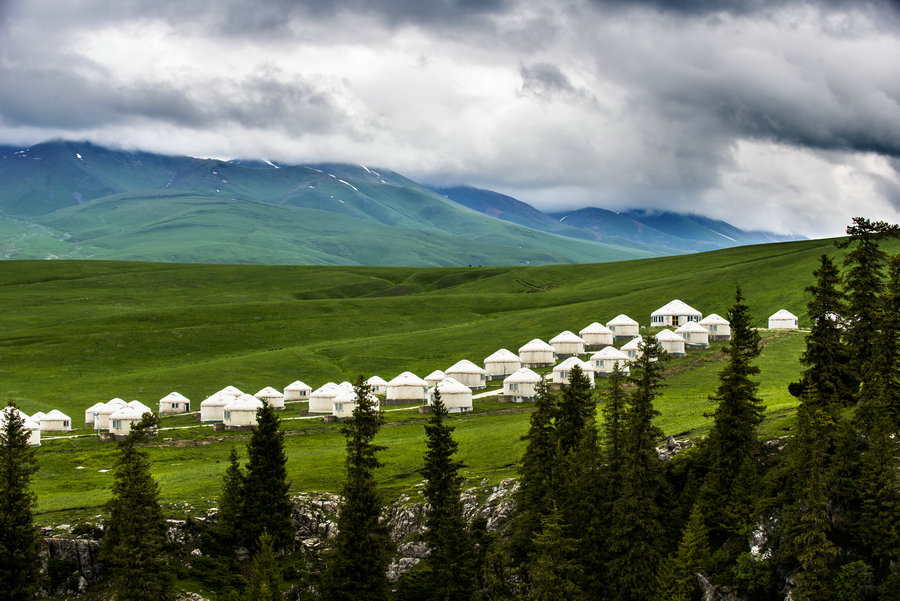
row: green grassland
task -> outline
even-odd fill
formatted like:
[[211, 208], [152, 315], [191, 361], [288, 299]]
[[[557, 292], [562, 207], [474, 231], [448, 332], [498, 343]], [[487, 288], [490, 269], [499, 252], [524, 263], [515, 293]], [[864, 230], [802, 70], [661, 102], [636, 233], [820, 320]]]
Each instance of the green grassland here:
[[[576, 332], [593, 321], [605, 322], [623, 312], [646, 324], [652, 310], [677, 297], [706, 313], [725, 313], [740, 282], [759, 328], [776, 309], [787, 308], [805, 320], [805, 287], [821, 253], [837, 253], [830, 239], [726, 249], [710, 253], [618, 263], [539, 267], [439, 268], [303, 267], [164, 264], [113, 262], [0, 262], [0, 391], [29, 413], [59, 408], [80, 424], [84, 408], [116, 396], [156, 406], [158, 399], [175, 389], [189, 397], [196, 409], [205, 397], [231, 383], [250, 394], [267, 385], [279, 388], [298, 378], [313, 386], [375, 373], [387, 379], [406, 369], [422, 375], [467, 358], [477, 363], [501, 346], [514, 351], [533, 337], [547, 339], [566, 329]], [[42, 470], [34, 486], [39, 498], [39, 522], [52, 523], [99, 513], [110, 488], [115, 457], [114, 446], [89, 436], [45, 441], [38, 452]], [[165, 441], [149, 450], [165, 503], [213, 503], [232, 443], [242, 448], [246, 434], [216, 433], [208, 426], [163, 431]], [[514, 475], [528, 421], [528, 408], [476, 400], [476, 413], [453, 419], [470, 482], [493, 481]], [[718, 345], [670, 362], [668, 383], [659, 402], [660, 425], [668, 435], [703, 434], [708, 428], [709, 396], [715, 385], [725, 347]], [[338, 491], [342, 477], [343, 442], [338, 425], [294, 419], [284, 421], [293, 490]], [[798, 375], [803, 335], [768, 336], [761, 359], [760, 394], [767, 406], [766, 436], [777, 436], [790, 427], [794, 403], [785, 386]], [[418, 482], [423, 444], [422, 416], [413, 409], [391, 413], [378, 441], [388, 447], [379, 476], [386, 491], [395, 494]], [[163, 427], [190, 426], [190, 417], [165, 418]]]

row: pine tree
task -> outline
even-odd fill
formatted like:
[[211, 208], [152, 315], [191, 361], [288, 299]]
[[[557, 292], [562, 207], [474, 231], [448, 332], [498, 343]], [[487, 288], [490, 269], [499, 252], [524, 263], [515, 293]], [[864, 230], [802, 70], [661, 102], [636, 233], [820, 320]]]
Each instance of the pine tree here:
[[747, 535], [744, 529], [751, 519], [753, 511], [752, 499], [746, 496], [757, 489], [756, 463], [759, 449], [756, 429], [763, 417], [763, 403], [756, 395], [758, 384], [749, 378], [760, 371], [752, 362], [760, 353], [758, 333], [751, 328], [751, 320], [748, 307], [744, 303], [741, 289], [739, 285], [736, 289], [735, 301], [728, 313], [732, 335], [728, 351], [728, 361], [719, 376], [720, 383], [710, 401], [717, 403], [713, 416], [713, 424], [704, 448], [708, 472], [701, 490], [701, 504], [714, 548], [722, 545], [727, 539]]
[[696, 588], [696, 574], [705, 572], [710, 562], [710, 552], [708, 534], [699, 505], [695, 504], [692, 509], [681, 540], [676, 553], [664, 561], [658, 576], [655, 597], [658, 601], [689, 601], [693, 598]]
[[533, 540], [536, 533], [540, 531], [541, 520], [549, 513], [552, 497], [552, 477], [556, 447], [553, 420], [556, 410], [556, 398], [542, 377], [536, 388], [537, 399], [532, 413], [528, 432], [523, 438], [526, 442], [526, 448], [521, 463], [519, 485], [516, 495], [516, 508], [514, 533], [512, 538], [511, 551], [514, 562], [519, 565], [524, 564], [533, 550]]
[[[844, 319], [847, 309], [845, 296], [840, 289], [840, 276], [837, 266], [827, 254], [820, 257], [820, 267], [813, 272], [817, 283], [804, 289], [811, 295], [807, 305], [807, 313], [811, 322], [811, 327], [800, 362], [806, 367], [800, 379], [801, 388], [815, 387], [816, 393], [806, 400], [821, 400], [827, 405], [849, 405], [855, 392], [856, 382], [851, 367], [850, 352], [843, 340]], [[795, 395], [802, 398], [802, 390]]]
[[845, 254], [844, 264], [849, 267], [846, 277], [845, 289], [849, 298], [849, 316], [846, 337], [850, 351], [851, 364], [858, 379], [863, 379], [875, 353], [876, 346], [871, 335], [879, 329], [882, 307], [879, 298], [883, 289], [883, 268], [888, 256], [879, 246], [879, 242], [887, 238], [900, 236], [900, 227], [880, 221], [876, 222], [860, 217], [854, 217], [852, 225], [847, 227], [848, 238], [837, 243], [838, 248], [851, 250]]
[[30, 433], [24, 426], [24, 420], [15, 404], [11, 400], [0, 416], [0, 517], [0, 599], [15, 601], [34, 598], [39, 580], [39, 566], [40, 534], [33, 521], [33, 509], [36, 504], [36, 497], [30, 490], [30, 483], [38, 468], [34, 450], [30, 446]]
[[232, 545], [239, 541], [241, 529], [241, 516], [244, 494], [244, 474], [240, 467], [236, 448], [232, 447], [229, 459], [229, 465], [223, 477], [222, 492], [219, 500], [218, 511], [217, 533], [224, 543]]
[[387, 598], [387, 579], [386, 574], [391, 544], [387, 526], [379, 521], [383, 506], [383, 501], [377, 489], [374, 471], [382, 465], [375, 455], [385, 447], [375, 445], [373, 441], [383, 422], [383, 416], [371, 399], [371, 389], [360, 375], [354, 388], [357, 396], [357, 405], [351, 418], [346, 421], [342, 429], [347, 442], [346, 477], [343, 489], [343, 499], [337, 520], [338, 532], [326, 557], [326, 568], [320, 593], [325, 601], [383, 600]]
[[555, 601], [559, 600], [576, 601], [584, 596], [577, 583], [582, 575], [581, 565], [576, 559], [578, 546], [576, 541], [566, 536], [560, 521], [560, 513], [554, 503], [549, 514], [541, 520], [541, 531], [534, 536], [535, 558], [529, 565], [530, 589], [526, 598], [533, 601]]
[[459, 474], [462, 463], [453, 459], [458, 446], [452, 437], [453, 428], [446, 423], [448, 412], [440, 397], [438, 390], [431, 406], [432, 414], [425, 426], [427, 447], [423, 472], [425, 478], [424, 497], [426, 502], [425, 537], [431, 551], [426, 560], [429, 571], [431, 598], [440, 601], [470, 601], [475, 589], [474, 550], [471, 538], [467, 529], [460, 497], [463, 479]]
[[274, 548], [284, 548], [293, 543], [292, 505], [288, 495], [289, 488], [286, 469], [287, 458], [284, 449], [284, 434], [279, 429], [280, 421], [272, 407], [266, 402], [257, 412], [258, 427], [254, 430], [247, 447], [248, 458], [243, 485], [241, 516], [244, 542], [253, 549], [264, 531], [271, 536]]
[[624, 414], [626, 399], [624, 390], [625, 372], [617, 362], [609, 379], [609, 383], [605, 396], [606, 400], [601, 409], [603, 417], [603, 433], [602, 437], [604, 451], [603, 455], [608, 486], [609, 490], [617, 490], [620, 477], [624, 444]]
[[117, 601], [159, 601], [174, 598], [174, 577], [169, 567], [165, 550], [166, 536], [166, 525], [159, 502], [159, 487], [150, 474], [150, 466], [145, 454], [137, 449], [135, 439], [128, 436], [120, 445], [120, 457], [116, 465], [112, 499], [106, 504], [109, 517], [102, 543], [100, 557], [109, 567]]
[[622, 601], [642, 601], [651, 597], [654, 585], [653, 575], [657, 572], [662, 555], [663, 530], [660, 497], [665, 485], [663, 467], [655, 445], [663, 433], [652, 421], [659, 413], [652, 405], [662, 385], [662, 363], [660, 359], [665, 357], [656, 340], [647, 335], [639, 346], [640, 358], [633, 364], [631, 380], [635, 386], [626, 408], [620, 494], [613, 504], [610, 532], [610, 561], [607, 568], [611, 579], [612, 597]]
[[556, 413], [555, 426], [556, 439], [559, 451], [564, 454], [575, 448], [580, 442], [584, 429], [594, 422], [595, 404], [592, 397], [590, 381], [579, 365], [574, 365], [571, 370], [569, 377], [569, 383], [562, 389]]
[[284, 601], [284, 595], [280, 590], [282, 581], [280, 573], [276, 564], [272, 538], [265, 531], [254, 546], [258, 549], [253, 559], [252, 574], [245, 595], [245, 601]]

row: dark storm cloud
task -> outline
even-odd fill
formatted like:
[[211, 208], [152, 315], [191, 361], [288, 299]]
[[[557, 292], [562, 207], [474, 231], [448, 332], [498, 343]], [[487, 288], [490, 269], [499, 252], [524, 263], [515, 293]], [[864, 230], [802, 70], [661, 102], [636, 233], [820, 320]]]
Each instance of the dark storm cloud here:
[[[637, 8], [647, 8], [666, 13], [698, 16], [719, 13], [728, 13], [738, 15], [749, 15], [775, 9], [807, 3], [802, 0], [589, 0], [594, 4], [608, 9], [625, 10]], [[898, 4], [895, 0], [815, 0], [817, 5], [832, 8], [853, 8], [870, 7], [874, 10], [897, 8]]]

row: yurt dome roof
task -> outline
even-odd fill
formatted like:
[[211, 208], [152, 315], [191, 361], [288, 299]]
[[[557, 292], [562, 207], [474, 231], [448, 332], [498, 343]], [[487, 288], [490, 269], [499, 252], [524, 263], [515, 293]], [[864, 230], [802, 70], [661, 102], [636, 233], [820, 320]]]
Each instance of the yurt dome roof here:
[[678, 299], [674, 299], [662, 307], [651, 313], [651, 316], [666, 315], [677, 315], [702, 316], [702, 313], [682, 301]]
[[523, 367], [506, 378], [505, 381], [512, 383], [536, 383], [541, 380], [541, 376], [529, 368]]
[[607, 346], [592, 355], [590, 360], [624, 359], [628, 359], [628, 355], [612, 346]]
[[568, 330], [566, 330], [549, 340], [551, 344], [556, 343], [582, 343], [584, 342], [582, 338]]

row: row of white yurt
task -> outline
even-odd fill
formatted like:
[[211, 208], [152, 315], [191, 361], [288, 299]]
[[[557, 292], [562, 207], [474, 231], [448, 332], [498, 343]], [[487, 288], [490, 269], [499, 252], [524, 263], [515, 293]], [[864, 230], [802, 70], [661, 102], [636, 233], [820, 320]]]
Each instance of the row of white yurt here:
[[464, 412], [472, 410], [473, 405], [472, 398], [473, 396], [471, 387], [465, 385], [452, 377], [448, 376], [433, 387], [428, 390], [428, 396], [429, 404], [434, 404], [436, 392], [440, 392], [442, 402], [447, 409], [448, 413], [455, 413]]
[[110, 426], [109, 416], [114, 413], [120, 408], [127, 404], [122, 398], [114, 398], [101, 405], [94, 413], [94, 421], [93, 426], [95, 430], [109, 430]]
[[7, 421], [14, 411], [22, 421], [24, 429], [29, 431], [29, 444], [32, 446], [39, 446], [41, 443], [41, 432], [40, 425], [29, 416], [20, 410], [11, 406], [5, 406], [0, 412], [0, 429], [6, 426]]
[[501, 348], [484, 359], [484, 370], [488, 379], [504, 378], [520, 369], [522, 366], [521, 358], [507, 349]]

